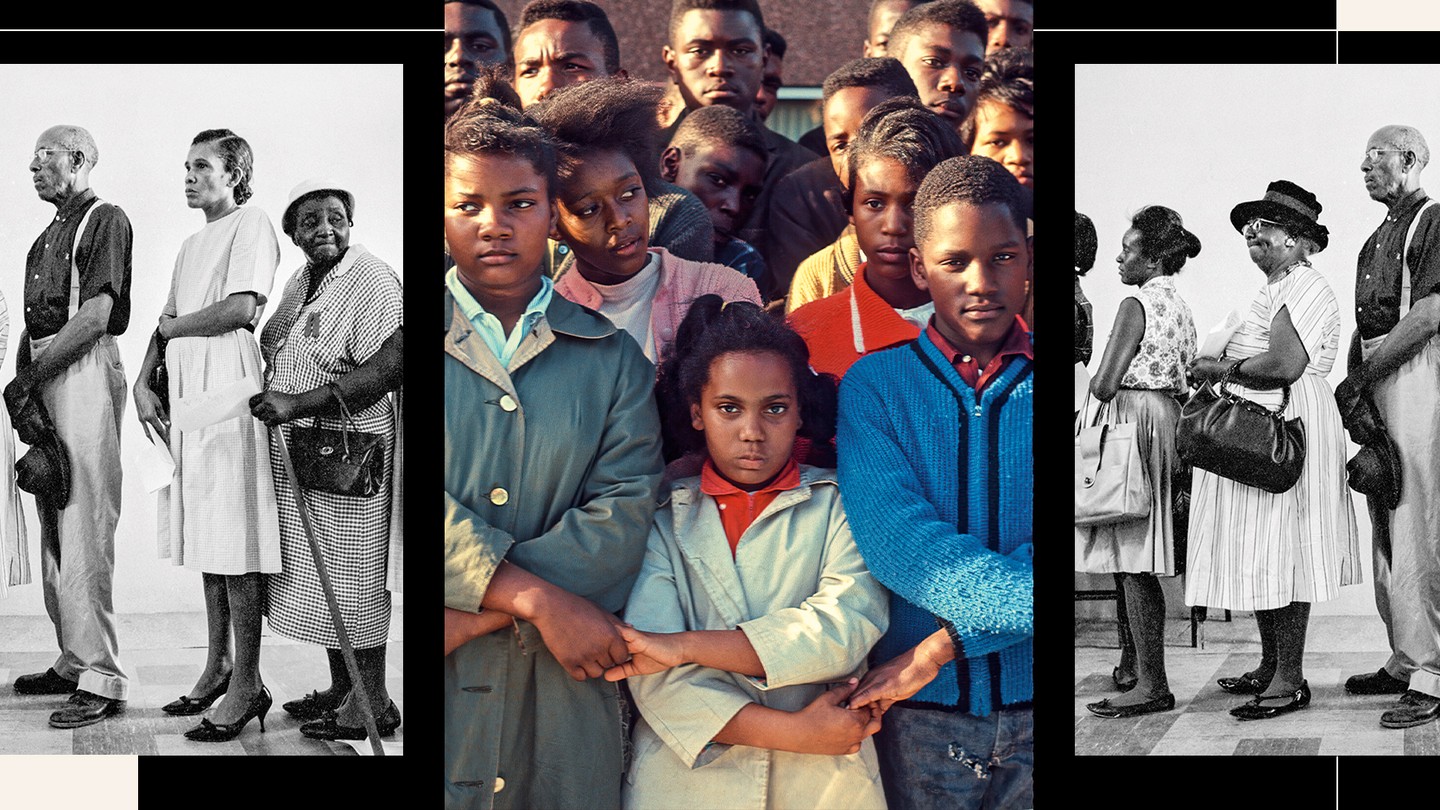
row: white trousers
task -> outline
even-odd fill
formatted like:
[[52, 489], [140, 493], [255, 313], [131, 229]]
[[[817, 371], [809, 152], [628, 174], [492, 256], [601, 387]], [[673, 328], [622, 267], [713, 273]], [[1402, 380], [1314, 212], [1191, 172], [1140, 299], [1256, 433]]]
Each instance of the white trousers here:
[[[39, 389], [68, 457], [71, 477], [70, 501], [58, 514], [54, 530], [46, 530], [42, 516], [42, 568], [45, 606], [55, 627], [61, 653], [53, 666], [59, 676], [77, 681], [79, 689], [117, 700], [127, 698], [128, 680], [119, 663], [113, 602], [114, 536], [121, 500], [120, 420], [124, 413], [126, 386], [123, 366], [114, 338], [106, 334], [88, 353]], [[52, 340], [53, 336], [31, 341], [32, 357], [38, 359]]]
[[1386, 626], [1392, 654], [1384, 669], [1394, 678], [1409, 681], [1410, 689], [1440, 697], [1440, 471], [1435, 460], [1440, 447], [1440, 410], [1436, 402], [1440, 387], [1440, 337], [1433, 337], [1394, 374], [1372, 387], [1373, 398], [1399, 451], [1402, 473], [1402, 494], [1396, 510], [1390, 511], [1370, 500], [1370, 510], [1376, 533], [1387, 530], [1391, 554], [1387, 560], [1378, 535], [1374, 547], [1376, 606]]

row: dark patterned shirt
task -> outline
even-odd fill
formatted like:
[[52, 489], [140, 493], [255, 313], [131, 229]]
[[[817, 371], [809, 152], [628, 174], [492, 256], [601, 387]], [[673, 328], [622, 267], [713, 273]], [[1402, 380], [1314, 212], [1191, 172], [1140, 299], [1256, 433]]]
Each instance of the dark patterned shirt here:
[[[24, 294], [25, 302], [24, 322], [30, 338], [36, 339], [55, 334], [68, 322], [71, 270], [71, 252], [75, 247], [76, 230], [96, 197], [92, 190], [87, 189], [62, 205], [51, 222], [33, 244], [27, 257]], [[130, 312], [131, 255], [132, 231], [127, 217], [117, 206], [102, 202], [92, 215], [76, 252], [81, 304], [99, 294], [108, 294], [114, 300], [106, 332], [112, 335], [124, 334]]]
[[758, 284], [765, 270], [765, 263], [760, 253], [747, 243], [737, 238], [731, 238], [715, 251], [715, 262], [726, 265], [741, 272]]
[[1075, 280], [1075, 330], [1074, 334], [1075, 346], [1075, 362], [1087, 365], [1091, 358], [1093, 350], [1093, 331], [1092, 306], [1083, 293], [1077, 276]]
[[[1401, 252], [1412, 220], [1428, 198], [1423, 189], [1416, 189], [1388, 211], [1385, 219], [1365, 243], [1358, 258], [1355, 301], [1357, 325], [1363, 339], [1386, 335], [1398, 324], [1401, 287]], [[1440, 206], [1435, 206], [1423, 214], [1409, 247], [1408, 262], [1412, 280], [1411, 305], [1440, 289]]]

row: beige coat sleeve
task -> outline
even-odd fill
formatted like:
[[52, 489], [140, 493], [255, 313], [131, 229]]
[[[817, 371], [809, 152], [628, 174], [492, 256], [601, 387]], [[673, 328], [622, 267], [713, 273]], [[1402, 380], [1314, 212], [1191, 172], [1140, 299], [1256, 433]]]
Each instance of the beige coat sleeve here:
[[759, 689], [773, 689], [792, 685], [838, 681], [857, 670], [888, 627], [888, 592], [869, 572], [855, 544], [838, 496], [833, 500], [822, 574], [815, 593], [797, 607], [781, 609], [740, 624], [765, 668], [765, 680], [752, 679]]
[[[728, 745], [712, 743], [713, 739], [738, 712], [752, 701], [733, 675], [714, 669], [688, 664], [655, 674], [629, 678], [628, 683], [636, 706], [661, 739], [691, 768], [701, 767], [728, 750]], [[690, 588], [683, 572], [671, 564], [680, 552], [657, 527], [652, 529], [640, 575], [631, 593], [625, 615], [628, 622], [643, 631], [670, 633], [696, 629], [688, 625], [681, 602], [681, 594]]]

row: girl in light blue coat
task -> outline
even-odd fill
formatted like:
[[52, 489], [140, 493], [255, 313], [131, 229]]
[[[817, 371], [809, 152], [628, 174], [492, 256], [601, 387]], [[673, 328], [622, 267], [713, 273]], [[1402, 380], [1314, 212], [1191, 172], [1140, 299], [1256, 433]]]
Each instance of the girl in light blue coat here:
[[704, 296], [693, 304], [661, 369], [657, 389], [667, 437], [707, 452], [701, 475], [675, 481], [655, 517], [643, 565], [626, 610], [624, 636], [632, 659], [605, 674], [611, 680], [627, 678], [639, 715], [634, 724], [635, 758], [622, 791], [626, 808], [763, 807], [884, 808], [884, 802], [871, 735], [879, 728], [878, 712], [849, 709], [845, 702], [861, 674], [868, 651], [886, 629], [888, 595], [869, 573], [851, 537], [833, 471], [797, 464], [791, 453], [797, 433], [827, 443], [834, 433], [835, 393], [833, 380], [810, 371], [805, 344], [793, 331], [752, 304]]

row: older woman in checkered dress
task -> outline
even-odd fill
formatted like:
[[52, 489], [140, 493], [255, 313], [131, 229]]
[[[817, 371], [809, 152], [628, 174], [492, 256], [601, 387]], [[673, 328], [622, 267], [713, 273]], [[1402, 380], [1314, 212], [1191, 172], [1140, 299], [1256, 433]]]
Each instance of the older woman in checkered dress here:
[[[386, 568], [399, 562], [391, 547], [398, 534], [398, 513], [392, 510], [399, 484], [394, 473], [397, 460], [399, 397], [388, 394], [400, 387], [401, 283], [388, 265], [348, 239], [355, 206], [353, 194], [336, 184], [310, 180], [293, 190], [282, 220], [283, 231], [306, 253], [307, 263], [289, 279], [276, 313], [261, 333], [261, 348], [267, 363], [266, 390], [251, 400], [252, 413], [270, 426], [283, 425], [288, 441], [292, 424], [342, 430], [340, 397], [359, 431], [383, 436], [385, 463], [379, 492], [369, 497], [339, 495], [307, 488], [301, 491], [381, 735], [392, 735], [401, 718], [385, 687], [384, 658], [391, 608]], [[317, 739], [362, 739], [366, 736], [358, 700], [351, 699], [352, 685], [301, 522], [296, 497], [274, 443], [271, 458], [279, 508], [283, 572], [269, 577], [268, 614], [271, 628], [282, 635], [327, 647], [333, 684], [283, 705], [287, 712], [306, 721], [301, 733]]]

